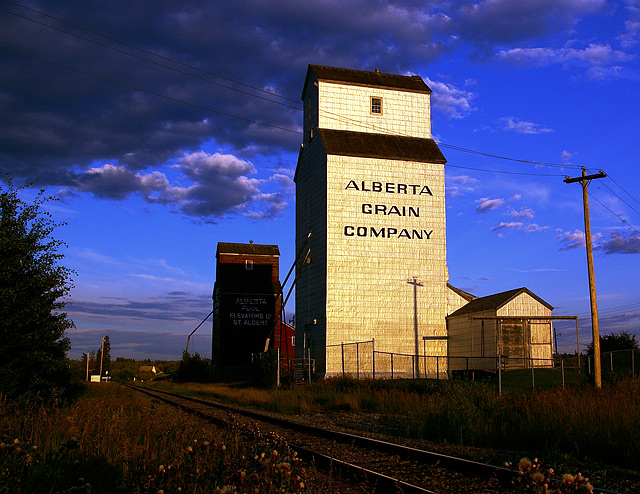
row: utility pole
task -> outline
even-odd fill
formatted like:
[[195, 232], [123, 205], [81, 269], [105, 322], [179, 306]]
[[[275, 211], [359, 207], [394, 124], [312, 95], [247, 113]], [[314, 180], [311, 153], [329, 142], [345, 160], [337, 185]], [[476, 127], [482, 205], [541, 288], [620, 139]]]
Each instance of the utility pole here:
[[585, 226], [585, 238], [587, 254], [591, 313], [594, 360], [594, 366], [595, 388], [601, 388], [601, 372], [599, 330], [594, 270], [589, 210], [588, 193], [588, 186], [591, 180], [604, 178], [606, 175], [601, 169], [598, 174], [586, 175], [586, 168], [582, 167], [582, 177], [572, 178], [566, 177], [564, 183], [572, 183], [581, 182], [583, 193], [584, 218]]
[[100, 371], [100, 382], [102, 382], [102, 378], [103, 362], [104, 344], [104, 337], [102, 338], [101, 347], [101, 352]]
[[415, 346], [414, 350], [415, 354], [415, 374], [417, 379], [421, 378], [420, 377], [419, 353], [418, 332], [418, 323], [417, 300], [417, 287], [420, 286], [420, 287], [425, 286], [420, 282], [418, 282], [415, 276], [413, 278], [407, 281], [407, 283], [413, 285], [414, 289], [414, 334]]

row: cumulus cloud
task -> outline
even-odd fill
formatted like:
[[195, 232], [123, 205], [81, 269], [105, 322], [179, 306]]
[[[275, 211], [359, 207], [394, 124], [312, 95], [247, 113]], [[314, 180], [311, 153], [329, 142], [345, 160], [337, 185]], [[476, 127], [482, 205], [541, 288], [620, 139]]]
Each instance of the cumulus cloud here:
[[[281, 214], [287, 204], [287, 190], [291, 188], [291, 179], [285, 175], [278, 173], [265, 180], [248, 177], [257, 173], [255, 166], [248, 161], [240, 159], [232, 155], [218, 153], [210, 154], [201, 151], [183, 155], [173, 167], [182, 173], [177, 185], [172, 184], [164, 173], [157, 171], [147, 173], [131, 171], [125, 167], [106, 164], [100, 167], [93, 167], [77, 177], [76, 186], [72, 189], [77, 192], [88, 192], [102, 198], [121, 200], [133, 194], [137, 194], [148, 202], [175, 206], [184, 214], [204, 219], [218, 218], [231, 213], [243, 214], [253, 218], [267, 217], [272, 218]], [[261, 190], [265, 183], [273, 183], [281, 188], [281, 192], [268, 192]], [[182, 185], [186, 180], [189, 185]]]
[[528, 234], [541, 232], [549, 229], [549, 226], [541, 226], [535, 223], [526, 224], [523, 222], [501, 222], [500, 224], [491, 228], [491, 232], [492, 231], [498, 232], [498, 234], [501, 238], [503, 236], [503, 232], [508, 231], [517, 231]]
[[542, 125], [531, 122], [524, 121], [514, 117], [504, 117], [498, 120], [503, 130], [524, 134], [539, 134], [553, 132], [553, 130]]
[[584, 248], [586, 244], [585, 240], [585, 236], [584, 232], [577, 230], [573, 232], [563, 232], [559, 234], [556, 238], [562, 245], [561, 250], [570, 250], [578, 248]]
[[574, 66], [586, 68], [590, 76], [595, 79], [601, 79], [605, 77], [616, 75], [621, 69], [620, 64], [632, 60], [634, 56], [613, 48], [607, 44], [590, 43], [586, 48], [575, 48], [569, 44], [561, 48], [551, 48], [547, 47], [537, 48], [515, 48], [507, 50], [502, 50], [497, 53], [497, 58], [507, 63], [533, 65], [542, 67], [557, 64], [567, 66]]
[[[203, 0], [180, 2], [158, 0], [151, 9], [147, 3], [117, 4], [88, 0], [82, 4], [45, 2], [44, 10], [80, 26], [96, 26], [113, 37], [186, 64], [176, 71], [4, 13], [0, 44], [102, 77], [97, 79], [7, 51], [0, 51], [0, 171], [39, 185], [54, 185], [91, 191], [99, 197], [117, 198], [140, 192], [149, 199], [175, 201], [162, 174], [152, 174], [180, 156], [197, 152], [211, 143], [247, 160], [297, 149], [300, 141], [301, 106], [299, 96], [308, 62], [353, 68], [410, 74], [461, 46], [482, 52], [488, 46], [510, 46], [542, 34], [563, 33], [574, 27], [580, 18], [605, 6], [605, 0], [534, 0], [523, 2], [496, 0], [453, 2], [416, 2], [412, 0], [328, 2], [280, 2], [277, 17], [270, 2], [250, 0], [222, 3], [213, 8]], [[506, 47], [499, 55], [501, 60], [532, 64], [583, 63], [601, 76], [630, 57], [608, 45], [594, 43], [581, 49], [569, 44], [561, 49]], [[425, 78], [433, 90], [433, 108], [449, 118], [462, 118], [475, 111], [476, 81], [448, 82]], [[535, 133], [548, 130], [545, 126], [513, 119], [509, 124], [510, 130]], [[255, 183], [234, 184], [234, 190], [254, 188]], [[630, 15], [626, 31], [630, 37], [636, 28]], [[27, 14], [17, 6], [12, 6], [16, 13]], [[147, 53], [142, 58], [159, 61]]]
[[457, 119], [462, 118], [474, 110], [472, 101], [476, 95], [471, 92], [456, 88], [454, 85], [441, 82], [434, 81], [427, 77], [425, 80], [433, 92], [431, 99], [434, 109], [439, 110], [449, 117]]
[[529, 208], [524, 208], [519, 211], [512, 209], [508, 213], [511, 218], [516, 219], [522, 218], [531, 219], [533, 218], [535, 214], [533, 210]]
[[505, 200], [501, 198], [492, 199], [487, 197], [485, 197], [475, 201], [478, 205], [476, 208], [476, 213], [484, 213], [496, 210], [503, 206], [505, 204]]
[[477, 179], [466, 175], [447, 177], [446, 190], [447, 195], [451, 197], [457, 197], [469, 192], [473, 192], [474, 186], [478, 181]]
[[604, 239], [601, 243], [599, 247], [601, 249], [607, 254], [640, 254], [640, 234], [636, 233], [632, 233], [626, 236], [615, 232], [612, 232], [609, 239]]
[[[640, 254], [640, 235], [634, 232], [626, 235], [615, 232], [611, 232], [608, 239], [603, 234], [599, 233], [592, 234], [593, 249], [606, 254]], [[562, 232], [557, 236], [557, 240], [562, 244], [561, 250], [568, 250], [578, 248], [585, 248], [586, 244], [584, 232], [576, 230], [573, 232]]]
[[[585, 233], [579, 230], [575, 230], [574, 232], [566, 232], [560, 231], [556, 238], [561, 244], [560, 250], [569, 250], [586, 247], [586, 238]], [[600, 248], [603, 235], [599, 233], [592, 234], [592, 240], [593, 248], [596, 249]]]

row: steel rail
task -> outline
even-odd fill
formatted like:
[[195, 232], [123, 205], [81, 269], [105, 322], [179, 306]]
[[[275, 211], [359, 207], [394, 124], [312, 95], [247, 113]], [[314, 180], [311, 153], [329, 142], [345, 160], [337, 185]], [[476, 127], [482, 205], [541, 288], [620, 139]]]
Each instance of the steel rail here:
[[[437, 494], [432, 491], [423, 488], [377, 472], [316, 452], [292, 443], [288, 442], [289, 448], [297, 453], [298, 457], [310, 464], [313, 463], [318, 468], [328, 472], [338, 473], [343, 476], [347, 476], [367, 481], [371, 485], [385, 493], [396, 492], [406, 494]], [[198, 410], [157, 395], [158, 392], [177, 398], [184, 399], [235, 413], [231, 407], [226, 406], [160, 390], [149, 390], [138, 386], [124, 385], [129, 388], [155, 398], [164, 403], [178, 408], [183, 411], [197, 416], [219, 427], [225, 427], [230, 425], [229, 421], [210, 415]]]
[[[445, 467], [461, 472], [483, 476], [488, 478], [494, 476], [502, 482], [510, 482], [516, 479], [518, 475], [516, 471], [503, 467], [496, 466], [443, 454], [367, 437], [317, 427], [281, 419], [264, 413], [254, 411], [157, 389], [152, 389], [153, 393], [160, 393], [258, 420], [295, 431], [342, 442], [382, 452], [409, 457], [415, 460], [433, 464], [437, 463]], [[597, 494], [622, 494], [615, 491], [611, 491], [594, 487], [592, 493]], [[131, 388], [151, 394], [144, 388], [137, 386], [125, 385]], [[432, 492], [423, 489], [419, 491], [405, 490], [401, 492]], [[343, 463], [339, 460], [329, 459], [336, 465]], [[301, 448], [291, 444], [289, 445], [296, 448]], [[359, 466], [354, 468], [362, 470]], [[304, 454], [304, 448], [301, 449]]]

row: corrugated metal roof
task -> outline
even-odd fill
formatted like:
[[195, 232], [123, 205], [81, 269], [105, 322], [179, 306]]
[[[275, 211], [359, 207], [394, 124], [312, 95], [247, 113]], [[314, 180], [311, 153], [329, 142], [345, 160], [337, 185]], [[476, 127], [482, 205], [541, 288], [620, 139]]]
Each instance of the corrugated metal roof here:
[[316, 65], [310, 64], [307, 73], [305, 84], [306, 87], [310, 72], [313, 72], [319, 81], [326, 81], [371, 87], [377, 87], [401, 90], [420, 93], [430, 94], [432, 91], [422, 79], [421, 77], [416, 75], [410, 76], [384, 73], [375, 71], [367, 71]]
[[479, 312], [495, 310], [496, 311], [505, 305], [514, 298], [522, 293], [526, 293], [539, 302], [551, 310], [553, 310], [552, 306], [534, 294], [529, 290], [524, 287], [487, 296], [474, 299], [467, 304], [451, 314], [447, 317], [451, 317], [470, 314]]
[[234, 243], [219, 242], [217, 246], [217, 255], [221, 253], [228, 254], [240, 254], [263, 255], [280, 256], [278, 245], [269, 245]]
[[429, 163], [445, 164], [446, 160], [439, 148], [433, 139], [381, 134], [325, 129], [317, 129], [327, 154], [331, 155], [402, 160]]

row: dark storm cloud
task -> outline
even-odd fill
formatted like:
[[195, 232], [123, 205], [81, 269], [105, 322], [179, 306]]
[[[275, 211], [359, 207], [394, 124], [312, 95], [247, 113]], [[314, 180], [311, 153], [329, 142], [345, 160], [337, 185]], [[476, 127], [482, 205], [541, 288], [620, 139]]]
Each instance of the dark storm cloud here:
[[[100, 198], [121, 199], [136, 192], [150, 201], [177, 205], [186, 214], [209, 217], [228, 211], [246, 210], [245, 214], [269, 217], [284, 207], [286, 191], [262, 189], [260, 183], [209, 175], [209, 182], [196, 178], [191, 188], [173, 187], [163, 174], [153, 176], [147, 170], [168, 165], [200, 151], [202, 144], [212, 140], [242, 159], [296, 151], [300, 141], [301, 106], [299, 100], [307, 64], [312, 63], [410, 74], [462, 43], [471, 44], [513, 42], [571, 27], [579, 17], [600, 7], [604, 0], [536, 0], [528, 3], [499, 0], [462, 3], [402, 1], [299, 2], [244, 0], [212, 3], [203, 1], [92, 2], [40, 2], [28, 4], [35, 9], [113, 38], [108, 39], [20, 7], [12, 2], [0, 2], [1, 14], [0, 44], [14, 51], [0, 48], [0, 171], [42, 185], [62, 185], [79, 192], [91, 192]], [[472, 109], [470, 93], [456, 96], [445, 114], [459, 119]], [[165, 60], [117, 42], [114, 38], [163, 56]], [[433, 80], [435, 98], [446, 89]], [[218, 77], [213, 73], [259, 88], [255, 89]], [[263, 93], [259, 89], [287, 96], [283, 99]], [[220, 199], [216, 204], [204, 199], [212, 194]], [[209, 71], [202, 73], [171, 60]], [[56, 30], [17, 16], [54, 26]], [[53, 65], [44, 59], [78, 70]], [[241, 93], [221, 86], [232, 86]]]
[[605, 0], [528, 0], [524, 2], [515, 2], [511, 0], [487, 0], [477, 3], [463, 3], [459, 8], [455, 23], [460, 30], [466, 32], [466, 36], [481, 43], [486, 42], [493, 44], [516, 42], [561, 31], [571, 30], [582, 15], [594, 12], [602, 8], [606, 4]]

